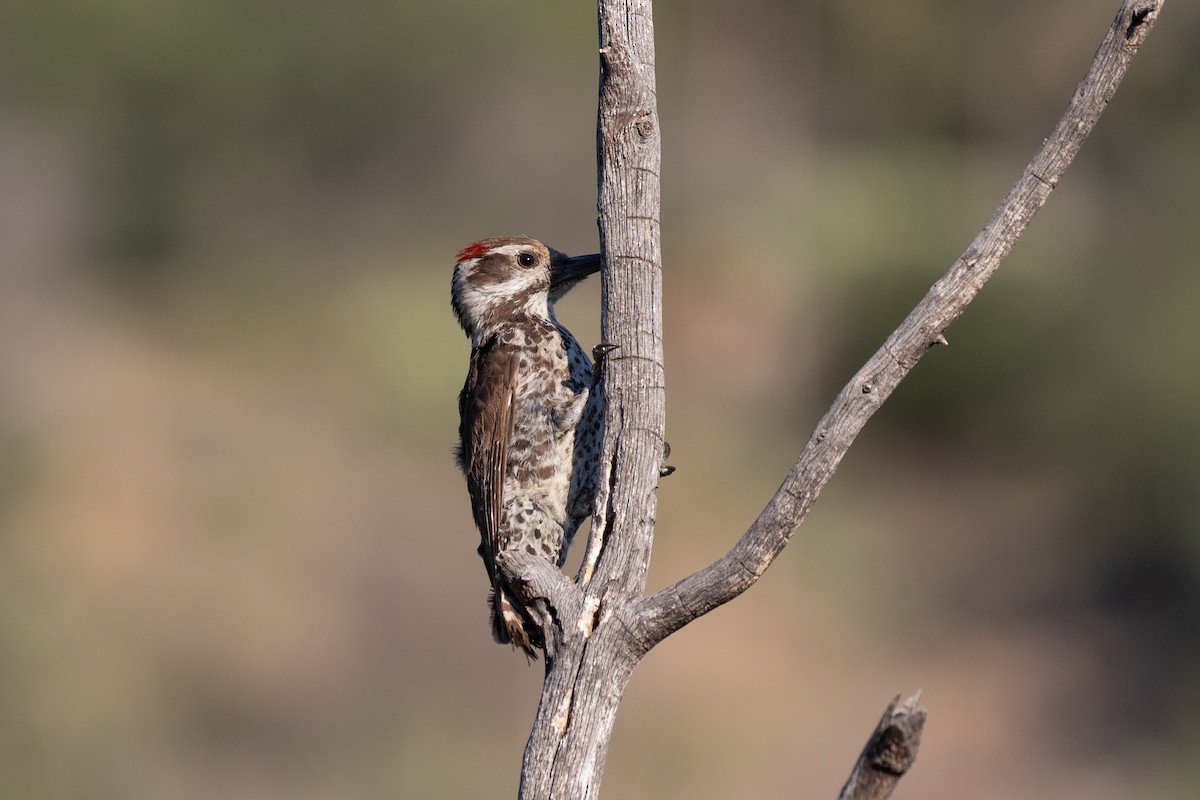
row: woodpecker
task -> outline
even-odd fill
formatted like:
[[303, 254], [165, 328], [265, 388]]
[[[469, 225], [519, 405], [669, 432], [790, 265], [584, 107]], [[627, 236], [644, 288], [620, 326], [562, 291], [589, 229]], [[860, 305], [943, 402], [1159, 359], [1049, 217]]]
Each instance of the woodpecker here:
[[472, 344], [468, 373], [459, 398], [460, 424], [456, 460], [466, 478], [474, 520], [482, 539], [478, 550], [491, 581], [491, 625], [496, 642], [516, 645], [530, 658], [536, 658], [535, 648], [546, 648], [543, 634], [547, 610], [522, 606], [497, 571], [495, 561], [498, 552], [518, 550], [541, 557], [560, 568], [581, 521], [590, 515], [602, 433], [603, 409], [597, 371], [573, 335], [555, 319], [554, 304], [571, 288], [601, 267], [600, 254], [570, 257], [526, 236], [478, 240], [458, 253], [452, 280], [452, 308]]

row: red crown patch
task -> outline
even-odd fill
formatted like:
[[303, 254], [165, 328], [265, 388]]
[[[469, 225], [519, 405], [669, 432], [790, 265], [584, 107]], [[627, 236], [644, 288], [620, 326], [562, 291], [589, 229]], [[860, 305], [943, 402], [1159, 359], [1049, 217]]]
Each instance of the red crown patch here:
[[487, 253], [489, 248], [481, 242], [476, 242], [467, 246], [457, 254], [457, 261], [462, 261], [481, 257]]

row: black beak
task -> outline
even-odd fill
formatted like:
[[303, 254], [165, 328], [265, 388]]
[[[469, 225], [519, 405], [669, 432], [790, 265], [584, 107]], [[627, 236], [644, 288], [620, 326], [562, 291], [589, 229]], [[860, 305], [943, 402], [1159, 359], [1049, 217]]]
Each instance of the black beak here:
[[550, 302], [556, 302], [572, 288], [584, 279], [600, 270], [602, 263], [602, 258], [600, 253], [572, 257], [551, 249], [551, 277], [549, 293]]

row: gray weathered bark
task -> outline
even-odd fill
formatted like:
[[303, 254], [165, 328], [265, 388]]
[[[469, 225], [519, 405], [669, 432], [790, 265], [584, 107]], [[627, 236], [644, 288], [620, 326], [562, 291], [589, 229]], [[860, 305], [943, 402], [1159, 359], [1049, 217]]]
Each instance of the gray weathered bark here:
[[899, 780], [915, 764], [927, 711], [917, 705], [919, 694], [900, 704], [898, 696], [892, 700], [867, 742], [846, 783], [837, 800], [885, 800], [891, 795]]
[[[607, 403], [601, 477], [588, 545], [579, 575], [572, 582], [544, 561], [512, 555], [498, 563], [524, 599], [545, 598], [554, 611], [553, 649], [547, 656], [543, 693], [523, 761], [520, 800], [589, 800], [597, 796], [617, 707], [635, 666], [650, 649], [676, 630], [751, 587], [783, 549], [865, 423], [932, 345], [946, 343], [943, 334], [989, 279], [1049, 195], [1091, 131], [1157, 17], [1164, 0], [1126, 0], [1061, 120], [980, 234], [837, 397], [772, 500], [733, 548], [717, 562], [649, 597], [643, 597], [655, 522], [657, 480], [662, 463], [665, 404], [661, 317], [662, 279], [659, 236], [660, 142], [656, 104], [651, 0], [599, 0], [600, 92], [597, 141], [600, 238], [604, 254], [602, 339], [618, 347], [605, 358], [602, 387]], [[841, 796], [847, 800], [887, 795], [860, 793], [854, 775]]]

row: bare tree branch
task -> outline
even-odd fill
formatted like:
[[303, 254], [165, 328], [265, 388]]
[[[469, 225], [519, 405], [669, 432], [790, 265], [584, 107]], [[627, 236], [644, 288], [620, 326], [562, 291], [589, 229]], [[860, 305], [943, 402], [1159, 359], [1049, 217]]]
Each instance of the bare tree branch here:
[[626, 598], [640, 597], [644, 590], [652, 542], [665, 428], [665, 382], [663, 362], [660, 203], [661, 144], [657, 110], [654, 43], [651, 0], [599, 0], [601, 77], [598, 118], [598, 222], [603, 255], [601, 336], [604, 343], [617, 346], [603, 358], [603, 390], [606, 406], [604, 443], [592, 541], [597, 544], [596, 575], [584, 574], [584, 578], [610, 583]]
[[[605, 431], [592, 534], [575, 584], [521, 558], [501, 560], [500, 567], [534, 605], [545, 600], [552, 608], [543, 692], [522, 765], [520, 800], [594, 800], [598, 793], [617, 709], [634, 667], [653, 646], [695, 618], [740, 594], [760, 577], [789, 540], [862, 427], [931, 345], [945, 342], [942, 332], [962, 311], [996, 269], [1077, 152], [1157, 16], [1163, 0], [1127, 0], [1060, 123], [980, 235], [837, 398], [775, 496], [741, 539], [721, 560], [647, 599], [643, 596], [655, 521], [657, 484], [663, 457], [665, 406], [661, 316], [662, 280], [659, 235], [660, 160], [651, 0], [598, 0], [601, 73], [597, 142], [600, 235], [606, 263], [602, 273], [602, 340], [617, 347], [604, 360], [602, 388], [606, 402]], [[902, 774], [916, 754], [916, 740], [897, 713], [908, 714], [918, 737], [924, 712], [913, 704], [889, 711], [864, 755], [868, 763], [855, 771], [869, 785], [870, 772]], [[885, 796], [849, 794], [856, 800]]]
[[899, 705], [899, 695], [892, 700], [868, 741], [855, 765], [847, 782], [839, 794], [838, 800], [886, 800], [892, 793], [899, 780], [915, 763], [926, 716], [926, 709], [917, 705], [919, 693]]
[[938, 282], [839, 394], [771, 501], [734, 547], [716, 562], [641, 602], [633, 614], [639, 642], [647, 649], [696, 618], [738, 596], [757, 581], [790, 540], [861, 429], [932, 345], [945, 343], [943, 332], [965, 309], [1002, 262], [1071, 163], [1119, 85], [1132, 58], [1151, 29], [1165, 0], [1125, 0], [1061, 119], [984, 228]]

